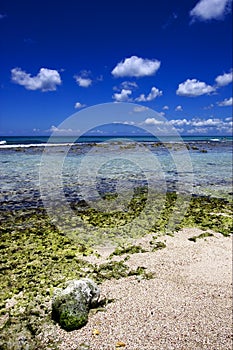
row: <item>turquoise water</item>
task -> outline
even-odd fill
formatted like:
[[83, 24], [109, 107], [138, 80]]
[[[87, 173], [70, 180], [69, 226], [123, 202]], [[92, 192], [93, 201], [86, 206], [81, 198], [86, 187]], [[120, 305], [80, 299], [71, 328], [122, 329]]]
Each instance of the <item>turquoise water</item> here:
[[[74, 145], [69, 144], [69, 138], [60, 137], [53, 140], [56, 146], [44, 147], [47, 137], [12, 137], [10, 138], [0, 138], [7, 143], [0, 146], [0, 175], [1, 179], [0, 200], [1, 210], [43, 206], [41, 199], [41, 180], [40, 176], [42, 156], [49, 160], [46, 172], [46, 179], [47, 185], [51, 183], [51, 191], [55, 189], [52, 185], [56, 178], [58, 172], [57, 163], [62, 164], [60, 189], [69, 202], [74, 202], [96, 198], [104, 193], [123, 193], [143, 186], [158, 191], [172, 191], [187, 192], [193, 195], [206, 195], [228, 199], [232, 197], [232, 138], [202, 137], [184, 137], [184, 144], [178, 143], [168, 137], [163, 144], [149, 137], [137, 137], [133, 139], [119, 138], [115, 139], [94, 137], [84, 138]], [[57, 200], [59, 204], [60, 199], [58, 194]], [[56, 193], [52, 195], [56, 198]]]

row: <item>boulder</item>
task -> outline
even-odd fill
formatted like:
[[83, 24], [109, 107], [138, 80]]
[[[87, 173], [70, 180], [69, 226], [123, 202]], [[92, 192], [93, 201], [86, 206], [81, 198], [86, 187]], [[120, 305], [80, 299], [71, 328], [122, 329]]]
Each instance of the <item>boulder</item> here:
[[88, 319], [88, 314], [91, 307], [95, 306], [98, 302], [100, 291], [98, 287], [95, 282], [87, 278], [77, 280], [71, 280], [66, 283], [65, 289], [58, 288], [55, 292], [52, 301], [52, 318], [59, 323], [62, 328], [68, 331], [80, 328], [86, 324]]

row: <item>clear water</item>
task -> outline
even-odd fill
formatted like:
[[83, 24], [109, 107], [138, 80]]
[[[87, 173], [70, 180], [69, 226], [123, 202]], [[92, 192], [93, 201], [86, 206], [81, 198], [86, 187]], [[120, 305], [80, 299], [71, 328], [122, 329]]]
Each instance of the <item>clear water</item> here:
[[[199, 195], [206, 195], [228, 199], [232, 198], [232, 138], [223, 138], [217, 140], [213, 137], [205, 138], [184, 138], [185, 146], [168, 138], [165, 144], [159, 144], [150, 138], [142, 137], [136, 137], [131, 143], [127, 140], [122, 139], [109, 141], [108, 138], [84, 138], [72, 147], [68, 138], [57, 138], [54, 142], [55, 146], [43, 148], [48, 138], [44, 137], [15, 138], [0, 138], [8, 143], [0, 145], [0, 176], [1, 180], [0, 199], [0, 205], [2, 210], [42, 206], [40, 183], [41, 160], [46, 149], [49, 167], [46, 179], [48, 185], [56, 180], [61, 181], [61, 189], [69, 202], [97, 198], [105, 193], [123, 193], [142, 186], [158, 191], [176, 191]], [[61, 179], [58, 179], [56, 163], [62, 162]], [[51, 184], [51, 192], [55, 189]]]

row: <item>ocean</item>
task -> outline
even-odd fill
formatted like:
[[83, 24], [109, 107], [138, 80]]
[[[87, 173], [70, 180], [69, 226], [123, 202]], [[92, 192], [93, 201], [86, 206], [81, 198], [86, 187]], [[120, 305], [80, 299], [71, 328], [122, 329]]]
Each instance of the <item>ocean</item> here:
[[[0, 137], [0, 170], [1, 178], [0, 203], [2, 210], [12, 210], [16, 209], [43, 206], [41, 198], [42, 182], [46, 180], [43, 171], [47, 175], [46, 182], [47, 186], [52, 180], [50, 168], [54, 166], [54, 162], [59, 164], [59, 169], [54, 168], [56, 172], [61, 172], [61, 178], [60, 184], [67, 200], [71, 203], [75, 201], [89, 201], [100, 198], [103, 194], [128, 192], [134, 188], [145, 186], [151, 189], [165, 191], [180, 191], [187, 192], [191, 195], [207, 196], [230, 199], [232, 198], [232, 137], [183, 137], [183, 143], [167, 136], [162, 142], [152, 137], [141, 136], [131, 137], [82, 137], [74, 142], [72, 137], [55, 137], [47, 143], [48, 137], [44, 136], [38, 137], [19, 137]], [[47, 162], [47, 171], [42, 166], [42, 162]], [[54, 194], [52, 198], [59, 201], [59, 197]], [[49, 185], [46, 191], [51, 190]]]

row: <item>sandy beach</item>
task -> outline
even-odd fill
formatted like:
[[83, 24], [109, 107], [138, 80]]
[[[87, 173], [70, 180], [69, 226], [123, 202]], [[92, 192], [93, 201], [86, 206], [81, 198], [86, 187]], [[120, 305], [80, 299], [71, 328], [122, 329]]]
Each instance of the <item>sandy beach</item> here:
[[[132, 254], [127, 262], [130, 267], [144, 266], [149, 271], [153, 273], [154, 277], [148, 280], [133, 276], [116, 280], [109, 280], [100, 285], [102, 298], [114, 299], [101, 311], [90, 314], [88, 324], [81, 329], [70, 332], [63, 331], [57, 324], [43, 333], [45, 349], [49, 334], [53, 334], [61, 342], [58, 349], [69, 350], [79, 350], [83, 349], [100, 350], [122, 349], [133, 350], [179, 349], [186, 350], [192, 349], [227, 350], [232, 348], [231, 334], [232, 330], [232, 239], [215, 233], [213, 237], [209, 237], [192, 242], [188, 238], [199, 235], [202, 231], [198, 229], [184, 229], [171, 237], [167, 235], [159, 238], [166, 243], [166, 248], [155, 252]], [[103, 262], [111, 252], [107, 250], [101, 250], [102, 258], [88, 257], [93, 262]], [[145, 237], [139, 241], [145, 248], [148, 244], [150, 237]], [[121, 257], [114, 257], [115, 260], [125, 258]]]

